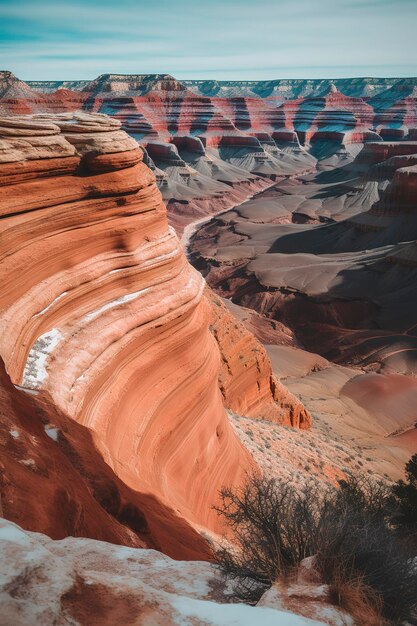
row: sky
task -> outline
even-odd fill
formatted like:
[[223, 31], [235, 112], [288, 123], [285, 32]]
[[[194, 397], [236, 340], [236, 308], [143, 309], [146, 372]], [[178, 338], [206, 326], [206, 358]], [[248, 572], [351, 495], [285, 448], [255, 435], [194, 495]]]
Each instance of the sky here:
[[417, 76], [417, 0], [99, 0], [0, 0], [0, 69], [9, 70], [23, 80], [62, 80], [91, 79], [102, 73], [169, 73], [180, 79], [259, 80], [278, 78], [329, 78], [359, 76]]

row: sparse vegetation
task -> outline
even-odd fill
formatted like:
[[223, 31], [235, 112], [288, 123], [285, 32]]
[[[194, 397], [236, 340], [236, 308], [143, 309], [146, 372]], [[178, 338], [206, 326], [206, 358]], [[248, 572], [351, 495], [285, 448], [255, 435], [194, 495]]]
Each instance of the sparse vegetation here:
[[322, 579], [329, 587], [329, 599], [364, 621], [357, 623], [368, 624], [399, 623], [408, 617], [417, 600], [417, 571], [413, 557], [392, 524], [396, 503], [391, 489], [382, 483], [352, 477], [340, 483], [339, 489], [310, 486], [295, 490], [293, 481], [281, 482], [263, 478], [253, 478], [240, 490], [222, 489], [221, 504], [217, 509], [234, 533], [235, 546], [225, 545], [217, 552], [217, 559], [226, 577], [234, 582], [236, 596], [250, 603], [255, 603], [266, 589], [276, 581], [292, 575], [303, 558], [315, 555], [316, 566]]
[[417, 544], [417, 453], [410, 458], [405, 467], [406, 481], [400, 480], [393, 487], [393, 492], [397, 500], [399, 505], [398, 509], [397, 522], [400, 526], [406, 529], [412, 538]]

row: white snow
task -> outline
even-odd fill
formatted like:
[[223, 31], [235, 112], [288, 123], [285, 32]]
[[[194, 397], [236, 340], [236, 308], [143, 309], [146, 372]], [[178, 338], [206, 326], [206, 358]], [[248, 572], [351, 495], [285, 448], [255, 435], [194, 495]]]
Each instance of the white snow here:
[[48, 437], [49, 437], [56, 442], [57, 440], [58, 442], [59, 429], [52, 426], [53, 425], [47, 424], [49, 425], [45, 425], [44, 430]]
[[150, 290], [152, 288], [147, 288], [122, 296], [106, 304], [84, 316], [83, 321], [91, 321], [97, 317], [103, 312], [117, 306], [133, 300], [137, 298]]
[[18, 526], [14, 524], [10, 524], [6, 525], [0, 526], [0, 544], [4, 541], [15, 543], [22, 545], [28, 544], [30, 543], [30, 539], [26, 533]]
[[[155, 550], [128, 548], [90, 539], [69, 537], [55, 542], [43, 534], [24, 531], [15, 524], [0, 518], [0, 601], [4, 623], [37, 626], [55, 623], [66, 623], [66, 615], [60, 599], [81, 579], [88, 585], [95, 585], [98, 593], [115, 599], [119, 607], [129, 596], [136, 607], [148, 606], [150, 611], [149, 615], [143, 616], [140, 610], [133, 608], [132, 623], [136, 625], [193, 626], [197, 624], [204, 626], [325, 626], [323, 622], [314, 621], [282, 610], [269, 607], [253, 607], [242, 604], [222, 603], [223, 581], [216, 566], [206, 562], [192, 561], [185, 562], [175, 561]], [[13, 594], [15, 580], [19, 580], [19, 594]], [[91, 613], [86, 618], [99, 619], [91, 606]], [[83, 607], [88, 611], [88, 600]], [[220, 600], [214, 601], [213, 594]]]
[[35, 315], [33, 316], [36, 317], [40, 316], [42, 315], [48, 311], [51, 307], [68, 293], [69, 292], [65, 291], [64, 292], [52, 300], [52, 302], [42, 310]]
[[47, 379], [48, 375], [46, 367], [49, 356], [62, 339], [62, 335], [58, 328], [53, 328], [42, 335], [36, 340], [29, 352], [23, 373], [22, 382], [22, 386], [31, 389], [35, 389], [40, 388], [42, 383]]
[[15, 439], [19, 438], [20, 434], [18, 430], [10, 430], [10, 435]]
[[[290, 613], [283, 611], [278, 611], [270, 608], [254, 607], [243, 604], [219, 604], [209, 601], [190, 598], [179, 597], [172, 600], [172, 606], [180, 613], [180, 617], [175, 621], [179, 626], [183, 626], [184, 623], [193, 623], [192, 620], [202, 620], [204, 624], [210, 624], [216, 626], [323, 626], [323, 623], [315, 621]], [[190, 621], [185, 621], [184, 618], [190, 618]]]
[[19, 390], [24, 392], [30, 395], [38, 395], [38, 391], [37, 391], [33, 389], [29, 389], [19, 385], [15, 384], [14, 383], [14, 387]]
[[34, 460], [35, 459], [30, 458], [28, 459], [22, 459], [18, 462], [27, 467], [31, 467], [29, 468], [34, 469], [36, 468], [36, 464]]

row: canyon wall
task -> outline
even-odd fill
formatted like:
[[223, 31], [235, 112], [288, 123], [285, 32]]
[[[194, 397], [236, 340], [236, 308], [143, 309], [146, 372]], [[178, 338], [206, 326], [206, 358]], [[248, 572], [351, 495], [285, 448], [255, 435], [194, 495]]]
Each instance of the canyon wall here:
[[302, 429], [308, 429], [311, 425], [311, 417], [301, 402], [282, 385], [273, 374], [271, 364], [264, 347], [227, 308], [220, 298], [207, 289], [207, 297], [211, 304], [212, 315], [210, 328], [217, 341], [221, 357], [221, 365], [219, 377], [219, 384], [226, 406], [239, 415], [265, 419], [277, 423]]
[[145, 161], [155, 172], [157, 184], [168, 206], [168, 219], [180, 235], [192, 223], [236, 205], [278, 181], [313, 172], [317, 166], [321, 168], [332, 167], [338, 162], [351, 162], [365, 142], [382, 140], [412, 138], [417, 124], [417, 93], [414, 79], [357, 79], [301, 81], [293, 80], [263, 81], [180, 81], [167, 74], [145, 75], [104, 74], [91, 81], [38, 81], [25, 83], [8, 72], [0, 72], [0, 111], [7, 113], [56, 113], [80, 110], [105, 113], [120, 121], [123, 128], [146, 149]]
[[187, 262], [174, 231], [167, 225], [165, 208], [152, 173], [142, 161], [142, 152], [135, 141], [119, 130], [119, 123], [101, 115], [66, 116], [0, 119], [0, 160], [2, 235], [0, 270], [3, 289], [0, 297], [1, 327], [0, 353], [13, 383], [31, 394], [48, 393], [55, 408], [92, 430], [95, 444], [116, 475], [131, 489], [152, 493], [196, 524], [213, 525], [217, 516], [210, 509], [222, 484], [239, 482], [244, 472], [252, 469], [251, 459], [236, 437], [226, 417], [218, 385], [219, 353], [209, 329], [210, 309], [203, 295], [204, 280]]
[[339, 363], [362, 366], [372, 371], [384, 371], [415, 375], [416, 326], [415, 307], [417, 296], [415, 285], [417, 224], [416, 215], [416, 195], [417, 141], [380, 141], [367, 143], [353, 161], [270, 188], [252, 200], [220, 216], [200, 228], [190, 242], [190, 257], [217, 293], [244, 307], [249, 307], [270, 319], [289, 327], [303, 347]]
[[[115, 506], [117, 523], [130, 500], [147, 521], [153, 497], [161, 518], [178, 514], [195, 525], [217, 529], [218, 518], [211, 508], [223, 484], [239, 484], [246, 472], [258, 470], [228, 421], [224, 408], [306, 429], [311, 420], [301, 403], [274, 379], [264, 348], [205, 288], [205, 280], [188, 262], [173, 228], [167, 224], [166, 210], [152, 172], [143, 162], [143, 149], [120, 128], [120, 122], [100, 114], [65, 114], [0, 117], [1, 252], [0, 278], [6, 287], [0, 295], [0, 355], [21, 402], [32, 402], [30, 412], [51, 410], [43, 425], [59, 433], [69, 417], [92, 433], [89, 446], [81, 452], [81, 467], [90, 467], [89, 452], [96, 459], [95, 445], [111, 470], [108, 476], [101, 467], [102, 493], [127, 488], [127, 493], [114, 497], [127, 503]], [[29, 459], [26, 471], [35, 471], [46, 462], [24, 446], [21, 450]], [[4, 503], [8, 515], [20, 522], [19, 511], [12, 505], [13, 490]], [[151, 545], [163, 545], [160, 532], [145, 531]], [[66, 425], [72, 434], [74, 451], [83, 432]], [[20, 432], [19, 414], [10, 422], [10, 431]], [[47, 531], [51, 513], [45, 512], [43, 526], [31, 528]], [[79, 494], [72, 497], [76, 510], [84, 511]], [[94, 535], [94, 527], [85, 522], [80, 532]], [[86, 516], [112, 497], [103, 495]], [[13, 466], [8, 467], [8, 485], [13, 482]], [[9, 432], [12, 456], [16, 444]], [[139, 501], [132, 496], [133, 491], [142, 494]], [[184, 533], [192, 532], [185, 522]]]

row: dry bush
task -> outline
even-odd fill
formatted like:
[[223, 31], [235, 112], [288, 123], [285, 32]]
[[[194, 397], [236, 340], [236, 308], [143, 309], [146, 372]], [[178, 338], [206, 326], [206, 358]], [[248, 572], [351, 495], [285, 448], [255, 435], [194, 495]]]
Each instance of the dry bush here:
[[408, 617], [417, 600], [417, 573], [413, 554], [405, 550], [390, 522], [393, 511], [393, 500], [390, 490], [383, 485], [363, 479], [359, 480], [353, 478], [342, 482], [338, 490], [308, 486], [297, 492], [292, 483], [280, 483], [266, 478], [253, 478], [240, 490], [224, 489], [221, 493], [221, 506], [216, 509], [232, 529], [235, 539], [235, 547], [223, 546], [217, 553], [217, 559], [225, 576], [234, 582], [236, 595], [249, 603], [255, 603], [266, 589], [277, 580], [287, 577], [303, 558], [314, 555], [322, 580], [329, 585], [333, 597], [341, 606], [345, 605], [353, 615], [358, 612], [372, 624], [374, 617], [383, 625], [385, 619], [397, 624]]
[[350, 578], [341, 565], [340, 569], [334, 572], [332, 580], [329, 586], [329, 602], [339, 607], [354, 618], [355, 623], [364, 626], [383, 626], [388, 623], [382, 620], [382, 613], [383, 609], [381, 597], [370, 586], [365, 584], [362, 576], [354, 578]]
[[222, 489], [221, 494], [222, 505], [216, 508], [217, 512], [224, 517], [233, 531], [236, 547], [223, 546], [217, 553], [217, 559], [225, 576], [235, 582], [235, 592], [238, 597], [250, 603], [256, 602], [267, 588], [280, 577], [289, 573], [292, 568], [304, 558], [315, 553], [315, 538], [318, 532], [317, 525], [320, 521], [320, 514], [322, 494], [319, 488], [305, 489], [298, 493], [294, 492], [294, 487], [290, 482], [277, 484], [274, 480], [254, 478], [241, 490]]

